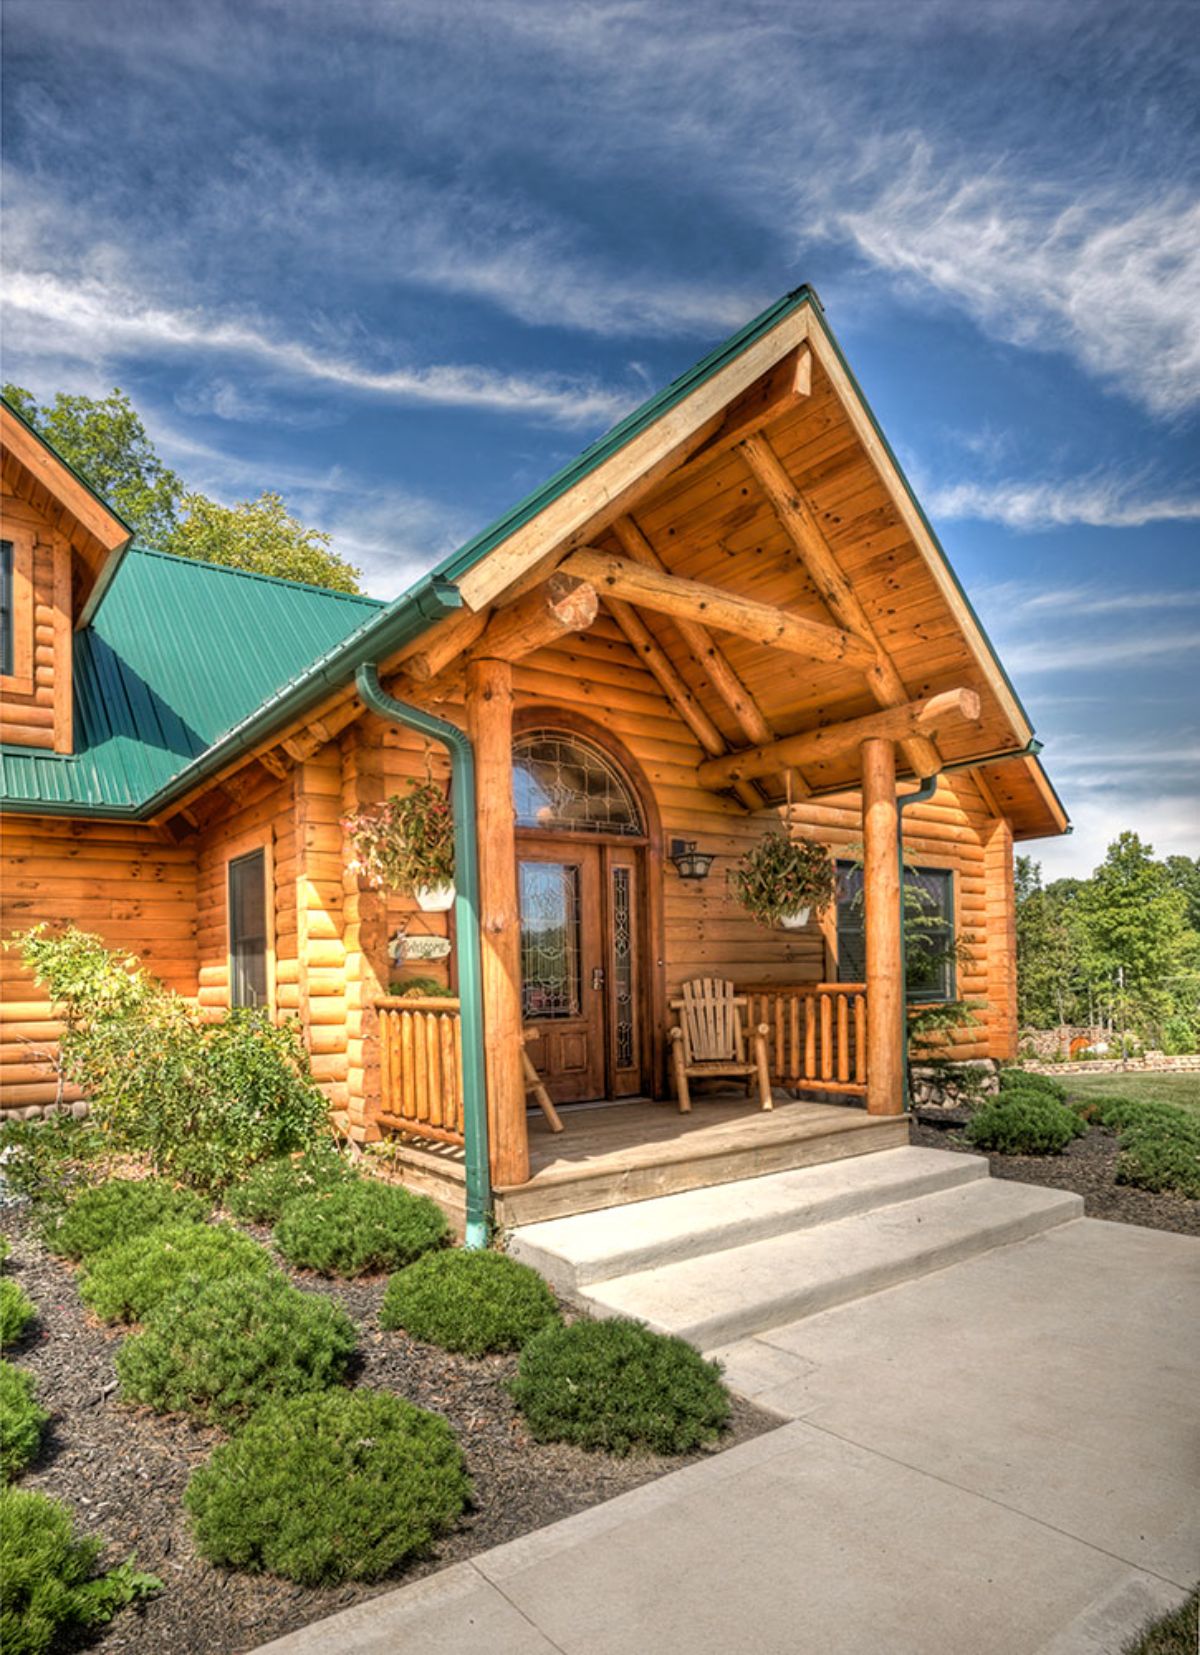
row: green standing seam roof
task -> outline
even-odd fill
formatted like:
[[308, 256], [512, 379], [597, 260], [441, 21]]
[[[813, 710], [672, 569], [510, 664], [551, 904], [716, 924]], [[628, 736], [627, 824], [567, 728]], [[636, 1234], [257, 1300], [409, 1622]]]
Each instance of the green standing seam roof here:
[[0, 753], [0, 802], [16, 810], [50, 810], [68, 814], [149, 817], [231, 757], [353, 678], [357, 666], [391, 654], [463, 602], [453, 583], [502, 542], [802, 305], [809, 305], [847, 372], [904, 486], [1026, 721], [1024, 708], [824, 318], [816, 291], [804, 284], [780, 299], [585, 449], [581, 454], [389, 604], [138, 549], [125, 561], [92, 624], [76, 638], [76, 756], [55, 758], [7, 748]]

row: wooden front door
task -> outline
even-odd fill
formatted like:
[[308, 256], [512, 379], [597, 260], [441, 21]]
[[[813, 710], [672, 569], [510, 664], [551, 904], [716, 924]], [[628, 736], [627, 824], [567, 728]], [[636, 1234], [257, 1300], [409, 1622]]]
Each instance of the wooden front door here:
[[594, 844], [558, 840], [544, 843], [518, 842], [518, 887], [521, 921], [522, 1008], [525, 1030], [537, 1037], [530, 1042], [529, 1051], [555, 1103], [595, 1099], [606, 1095], [606, 982], [600, 848]]

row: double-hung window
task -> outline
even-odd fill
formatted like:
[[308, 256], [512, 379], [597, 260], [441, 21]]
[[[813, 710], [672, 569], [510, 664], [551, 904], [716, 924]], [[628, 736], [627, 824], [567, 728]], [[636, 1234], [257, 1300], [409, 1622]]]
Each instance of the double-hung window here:
[[0, 676], [12, 676], [15, 669], [15, 652], [14, 645], [15, 627], [14, 604], [14, 548], [10, 541], [0, 541]]
[[[906, 989], [910, 1002], [948, 1001], [955, 999], [953, 875], [949, 870], [906, 866], [904, 870]], [[859, 863], [838, 862], [837, 929], [838, 981], [866, 982], [866, 968], [863, 883], [863, 871]]]
[[228, 865], [228, 897], [230, 976], [230, 1003], [233, 1008], [265, 1006], [269, 1002], [268, 952], [267, 859], [265, 850], [261, 848], [231, 859]]

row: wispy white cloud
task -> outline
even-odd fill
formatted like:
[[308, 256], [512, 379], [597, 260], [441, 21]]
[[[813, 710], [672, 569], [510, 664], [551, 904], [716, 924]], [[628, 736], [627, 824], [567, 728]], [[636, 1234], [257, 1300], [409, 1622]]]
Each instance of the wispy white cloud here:
[[1194, 658], [1200, 671], [1200, 628], [1154, 628], [1140, 631], [1122, 630], [1107, 636], [1063, 638], [1060, 633], [1012, 642], [1004, 650], [1005, 664], [1017, 677], [1103, 668], [1136, 667], [1160, 670], [1165, 664]]
[[1126, 528], [1160, 522], [1200, 520], [1200, 494], [1183, 490], [1149, 488], [1138, 476], [1096, 474], [1080, 478], [1031, 482], [1014, 477], [998, 481], [968, 480], [930, 485], [923, 492], [924, 503], [935, 518], [990, 520], [1024, 532], [1073, 525]]
[[73, 281], [45, 271], [13, 270], [5, 281], [9, 328], [27, 328], [27, 338], [44, 338], [56, 357], [73, 356], [91, 365], [138, 353], [253, 360], [301, 385], [329, 387], [405, 403], [484, 409], [574, 426], [595, 424], [614, 419], [632, 404], [630, 394], [564, 376], [508, 374], [480, 366], [439, 364], [378, 369], [349, 356], [334, 355], [298, 340], [278, 337], [256, 322], [226, 317], [200, 307], [180, 309], [159, 305], [126, 282], [90, 275]]

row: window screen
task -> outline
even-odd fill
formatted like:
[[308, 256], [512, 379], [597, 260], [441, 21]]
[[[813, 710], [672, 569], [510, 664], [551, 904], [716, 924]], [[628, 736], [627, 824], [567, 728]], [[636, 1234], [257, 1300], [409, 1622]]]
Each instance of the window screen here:
[[13, 544], [7, 541], [0, 541], [0, 675], [12, 675], [14, 668], [13, 564]]
[[[947, 870], [904, 867], [906, 986], [910, 1001], [954, 999], [956, 993], [954, 960], [944, 957], [953, 944], [953, 874]], [[838, 980], [844, 982], [866, 982], [866, 965], [862, 866], [839, 861], [837, 906]]]
[[267, 907], [265, 851], [260, 849], [230, 861], [228, 868], [228, 884], [231, 984], [231, 1006], [250, 1007], [265, 1005], [268, 999], [267, 964]]

